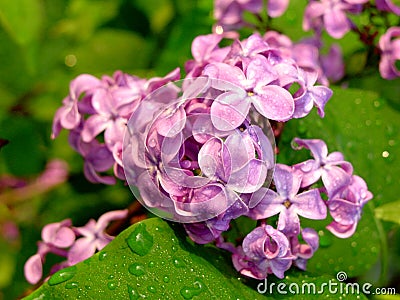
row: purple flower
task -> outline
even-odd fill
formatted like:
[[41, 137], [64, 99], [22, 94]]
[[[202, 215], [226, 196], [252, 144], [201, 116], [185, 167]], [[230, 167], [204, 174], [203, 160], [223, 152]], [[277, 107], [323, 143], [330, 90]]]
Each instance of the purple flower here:
[[[254, 219], [264, 219], [270, 217], [279, 213], [278, 230], [282, 231], [287, 237], [296, 236], [300, 233], [300, 224], [299, 215], [306, 218], [317, 220], [325, 219], [327, 214], [326, 210], [326, 206], [319, 193], [318, 189], [312, 189], [298, 194], [301, 184], [303, 176], [302, 172], [285, 165], [279, 164], [275, 165], [274, 181], [277, 192], [270, 189], [264, 189], [257, 192], [258, 194], [251, 199], [249, 205], [250, 209], [247, 215]], [[255, 201], [259, 203], [256, 205], [251, 203]]]
[[215, 62], [222, 62], [224, 58], [225, 58], [229, 51], [229, 47], [221, 48], [218, 47], [219, 42], [222, 40], [223, 36], [218, 34], [210, 34], [208, 35], [202, 35], [195, 38], [192, 43], [191, 49], [192, 55], [194, 59], [190, 60], [185, 63], [185, 70], [187, 74], [187, 78], [200, 76], [205, 66], [210, 63]]
[[395, 1], [391, 0], [376, 0], [376, 5], [378, 9], [382, 11], [386, 11], [391, 12], [397, 15], [400, 15], [400, 6], [393, 3]]
[[211, 116], [215, 127], [220, 130], [230, 130], [238, 127], [242, 124], [249, 112], [252, 103], [258, 112], [266, 118], [279, 121], [285, 121], [291, 118], [294, 110], [294, 101], [292, 96], [286, 89], [274, 84], [270, 83], [279, 77], [272, 71], [272, 66], [264, 56], [257, 56], [251, 60], [244, 72], [240, 68], [223, 63], [214, 63], [205, 67], [204, 74], [210, 77], [227, 81], [238, 86], [238, 88], [224, 93], [218, 96], [213, 103], [211, 107]]
[[48, 253], [52, 253], [60, 256], [67, 257], [67, 252], [66, 248], [70, 247], [75, 241], [75, 234], [71, 227], [71, 220], [68, 219], [58, 223], [52, 223], [47, 225], [43, 227], [42, 232], [42, 241], [38, 243], [38, 252], [34, 255], [28, 259], [24, 266], [24, 271], [25, 277], [29, 283], [36, 284], [42, 278], [43, 274], [43, 264]]
[[224, 62], [231, 65], [242, 66], [242, 68], [245, 68], [251, 60], [259, 54], [265, 52], [270, 49], [269, 45], [266, 43], [258, 33], [254, 33], [246, 39], [242, 41], [236, 39], [231, 46], [230, 50], [225, 59]]
[[351, 176], [352, 181], [348, 187], [341, 192], [335, 195], [327, 201], [327, 204], [331, 215], [334, 221], [325, 227], [335, 235], [341, 238], [348, 238], [355, 232], [358, 222], [361, 217], [362, 208], [373, 196], [363, 179], [356, 175]]
[[226, 183], [226, 188], [239, 193], [251, 193], [256, 191], [264, 184], [267, 173], [267, 171], [271, 166], [266, 164], [263, 160], [256, 158], [254, 144], [246, 131], [240, 135], [234, 134], [227, 137], [225, 142], [218, 138], [210, 138], [201, 148], [198, 155], [198, 161], [200, 168], [206, 176], [213, 180], [220, 181]]
[[381, 76], [385, 79], [393, 79], [400, 76], [400, 70], [396, 66], [396, 61], [400, 59], [400, 27], [390, 27], [384, 35], [382, 35], [379, 41], [379, 48], [381, 51], [381, 56], [379, 65], [379, 69]]
[[322, 140], [312, 139], [302, 139], [296, 138], [292, 141], [297, 144], [296, 150], [303, 148], [309, 149], [314, 158], [298, 164], [292, 167], [303, 172], [303, 177], [301, 187], [306, 187], [311, 185], [316, 182], [321, 178], [329, 197], [331, 197], [345, 187], [350, 183], [353, 170], [352, 164], [344, 160], [343, 154], [339, 152], [335, 152], [328, 154], [328, 150], [326, 145]]
[[75, 242], [68, 252], [68, 262], [73, 265], [88, 258], [94, 254], [96, 250], [102, 250], [114, 237], [108, 235], [105, 231], [110, 222], [116, 220], [122, 219], [126, 217], [128, 213], [128, 210], [121, 210], [117, 211], [111, 211], [104, 214], [99, 218], [97, 222], [92, 219], [83, 227], [75, 227], [76, 234], [84, 236], [75, 241]]
[[309, 2], [305, 10], [303, 22], [303, 29], [306, 30], [315, 29], [319, 34], [324, 26], [328, 34], [334, 38], [339, 39], [343, 37], [351, 28], [352, 24], [347, 15], [348, 12], [359, 12], [359, 5], [368, 1], [369, 0], [324, 0], [316, 1], [314, 0]]
[[54, 119], [53, 123], [52, 138], [55, 138], [59, 133], [62, 128], [71, 130], [79, 126], [82, 118], [81, 114], [78, 108], [78, 102], [82, 94], [86, 93], [85, 97], [90, 97], [91, 93], [97, 88], [101, 85], [100, 80], [95, 77], [91, 75], [86, 74], [82, 74], [75, 79], [70, 83], [70, 92], [68, 97], [63, 100], [63, 106], [57, 110]]
[[336, 82], [343, 78], [345, 69], [342, 52], [340, 46], [335, 44], [330, 47], [328, 54], [324, 55], [321, 55], [320, 59], [322, 68], [323, 70], [323, 74], [332, 82]]
[[262, 10], [263, 6], [263, 0], [216, 0], [214, 3], [214, 17], [217, 21], [217, 23], [225, 29], [229, 30], [238, 28], [244, 24], [243, 17], [243, 12], [248, 11], [254, 13], [258, 13]]
[[287, 8], [289, 4], [289, 0], [269, 0], [267, 4], [267, 10], [268, 16], [272, 17], [273, 18], [281, 16], [287, 9]]
[[232, 258], [235, 269], [243, 275], [257, 279], [263, 279], [267, 277], [267, 275], [272, 273], [280, 278], [284, 278], [284, 272], [289, 269], [295, 256], [291, 254], [289, 239], [281, 232], [268, 225], [262, 225], [261, 227], [257, 227], [247, 235], [243, 241], [242, 247], [238, 247], [237, 252], [233, 254]]
[[226, 211], [215, 217], [209, 220], [202, 222], [184, 224], [184, 227], [190, 238], [195, 242], [199, 244], [204, 244], [209, 243], [221, 237], [221, 233], [228, 230], [230, 225], [230, 221], [239, 217], [245, 214], [248, 210], [247, 206], [242, 200], [237, 200], [234, 204], [229, 207]]
[[311, 110], [314, 105], [318, 108], [318, 113], [320, 117], [324, 117], [324, 109], [325, 105], [332, 95], [334, 93], [328, 87], [322, 86], [314, 86], [317, 80], [318, 74], [317, 72], [310, 72], [300, 71], [301, 76], [300, 81], [301, 86], [300, 90], [295, 93], [295, 110], [293, 114], [293, 118], [300, 118], [306, 116]]
[[74, 130], [70, 132], [69, 138], [69, 142], [72, 147], [85, 159], [84, 166], [84, 172], [85, 176], [90, 182], [95, 183], [101, 183], [110, 185], [115, 184], [115, 178], [111, 176], [102, 176], [98, 173], [108, 171], [114, 165], [115, 161], [113, 155], [105, 144], [100, 144], [97, 140], [93, 140], [88, 143], [82, 142], [81, 131], [79, 130]]
[[289, 238], [291, 245], [291, 250], [293, 254], [297, 257], [294, 261], [294, 264], [299, 268], [306, 271], [306, 266], [308, 259], [310, 259], [317, 250], [319, 246], [319, 238], [317, 233], [314, 229], [310, 228], [303, 228], [301, 231], [301, 237], [305, 243], [300, 243], [298, 236], [294, 236]]

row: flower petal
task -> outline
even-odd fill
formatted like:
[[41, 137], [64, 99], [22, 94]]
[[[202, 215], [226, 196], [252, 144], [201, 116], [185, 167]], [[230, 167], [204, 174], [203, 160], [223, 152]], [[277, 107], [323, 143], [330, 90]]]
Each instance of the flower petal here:
[[238, 127], [242, 124], [246, 117], [249, 111], [250, 104], [243, 95], [235, 92], [225, 92], [216, 98], [211, 107], [211, 119], [216, 129], [223, 131], [227, 131], [232, 130]]
[[290, 204], [294, 207], [297, 214], [303, 217], [316, 220], [321, 220], [326, 218], [327, 212], [326, 204], [322, 199], [318, 190], [319, 189], [311, 189], [313, 190], [306, 191], [302, 193], [297, 195], [291, 200], [292, 204]]
[[96, 250], [96, 246], [94, 240], [89, 238], [84, 237], [77, 240], [73, 246], [70, 249], [68, 253], [68, 262], [72, 265], [73, 265], [86, 259], [90, 257], [94, 254]]
[[27, 281], [31, 284], [35, 284], [39, 282], [42, 277], [43, 273], [43, 269], [42, 262], [41, 258], [39, 254], [34, 254], [36, 255], [31, 256], [26, 262], [24, 266], [24, 274]]
[[285, 121], [289, 120], [292, 116], [294, 112], [294, 101], [292, 95], [288, 91], [283, 88], [279, 86], [273, 85], [269, 85], [263, 87], [257, 88], [255, 91], [258, 96], [251, 97], [253, 104], [258, 112], [268, 119], [279, 121]]

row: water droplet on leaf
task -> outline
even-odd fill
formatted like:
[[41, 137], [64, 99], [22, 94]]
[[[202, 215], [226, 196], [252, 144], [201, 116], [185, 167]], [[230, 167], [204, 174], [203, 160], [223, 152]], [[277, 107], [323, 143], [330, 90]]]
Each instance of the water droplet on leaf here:
[[139, 299], [140, 296], [138, 292], [131, 287], [132, 286], [127, 285], [128, 289], [128, 293], [129, 297], [130, 300], [134, 300]]
[[136, 276], [140, 276], [145, 274], [145, 270], [143, 265], [138, 263], [135, 263], [131, 265], [130, 266], [128, 269], [129, 273]]
[[99, 255], [99, 261], [103, 261], [107, 256], [107, 252], [100, 252]]
[[204, 290], [204, 283], [200, 280], [199, 279], [195, 281], [191, 287], [184, 286], [180, 291], [181, 294], [184, 299], [191, 299], [195, 296], [197, 296], [201, 294]]
[[107, 285], [108, 289], [111, 290], [115, 290], [118, 286], [119, 285], [115, 282], [109, 282]]
[[146, 229], [146, 225], [142, 223], [138, 224], [134, 231], [130, 234], [126, 241], [131, 251], [141, 256], [143, 256], [149, 253], [153, 245], [154, 241], [153, 242], [153, 237]]
[[70, 282], [66, 284], [65, 287], [67, 289], [74, 289], [78, 287], [78, 283], [76, 282]]
[[66, 268], [59, 271], [52, 275], [48, 282], [49, 285], [56, 285], [64, 282], [74, 277], [77, 268], [76, 266], [72, 266], [67, 268]]
[[181, 259], [179, 258], [175, 258], [174, 256], [173, 261], [173, 263], [175, 267], [180, 268], [184, 268], [186, 266], [185, 262]]

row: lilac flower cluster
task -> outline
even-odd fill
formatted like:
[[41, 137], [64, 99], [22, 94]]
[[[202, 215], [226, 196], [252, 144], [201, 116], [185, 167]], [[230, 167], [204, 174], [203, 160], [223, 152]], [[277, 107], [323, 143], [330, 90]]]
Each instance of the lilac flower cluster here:
[[46, 225], [42, 230], [42, 240], [38, 242], [38, 249], [37, 253], [29, 258], [25, 264], [24, 269], [25, 276], [28, 282], [32, 284], [38, 283], [43, 278], [43, 264], [45, 263], [46, 255], [50, 253], [66, 258], [66, 260], [53, 266], [50, 272], [52, 274], [59, 270], [75, 264], [88, 258], [105, 247], [114, 237], [107, 234], [105, 231], [111, 221], [122, 219], [127, 216], [128, 210], [122, 210], [118, 211], [111, 211], [104, 214], [96, 221], [92, 219], [83, 227], [73, 227], [70, 218], [63, 221]]
[[[320, 117], [324, 117], [324, 107], [333, 94], [328, 87], [330, 81], [339, 81], [344, 74], [344, 65], [340, 49], [334, 44], [327, 55], [321, 55], [322, 42], [318, 36], [294, 43], [286, 36], [274, 31], [268, 31], [263, 36], [256, 32], [244, 40], [234, 39], [229, 46], [220, 47], [220, 42], [228, 35], [215, 33], [195, 38], [192, 45], [192, 59], [185, 63], [185, 78], [180, 80], [180, 70], [176, 69], [163, 78], [144, 79], [117, 71], [112, 77], [106, 76], [99, 79], [89, 75], [81, 75], [71, 82], [69, 94], [56, 114], [53, 125], [53, 137], [57, 136], [62, 128], [69, 130], [69, 143], [84, 159], [84, 174], [93, 183], [114, 184], [116, 177], [127, 182], [138, 200], [154, 214], [170, 220], [182, 222], [190, 238], [200, 244], [214, 242], [218, 247], [231, 251], [234, 267], [242, 274], [259, 280], [273, 273], [280, 279], [293, 264], [303, 270], [319, 245], [318, 235], [314, 229], [301, 226], [300, 217], [315, 220], [332, 219], [327, 229], [339, 238], [347, 238], [355, 232], [363, 207], [372, 197], [363, 178], [353, 174], [353, 166], [338, 152], [329, 153], [326, 144], [318, 139], [294, 139], [295, 149], [308, 148], [313, 158], [292, 166], [275, 163], [274, 135], [268, 120], [281, 123], [307, 116], [315, 106]], [[43, 230], [38, 253], [29, 259], [25, 267], [26, 278], [33, 283], [42, 278], [42, 265], [47, 253], [54, 253], [68, 258], [60, 267], [71, 265], [88, 257], [112, 239], [104, 233], [108, 221], [125, 217], [126, 211], [107, 213], [96, 223], [92, 220], [83, 228], [73, 228], [69, 220], [46, 226]], [[320, 34], [323, 27], [336, 38], [344, 35], [352, 26], [346, 14], [361, 12], [364, 0], [310, 1], [306, 11], [306, 26]], [[243, 12], [261, 13], [264, 2], [255, 0], [215, 1], [215, 14], [223, 31], [231, 30], [244, 25]], [[394, 60], [398, 58], [398, 29], [392, 29], [381, 40], [383, 67], [388, 77], [397, 76]], [[225, 241], [225, 233], [230, 227], [231, 221], [241, 216], [258, 220], [260, 225], [243, 238], [242, 244], [235, 245]], [[268, 16], [273, 17], [281, 15], [286, 9], [289, 1], [268, 1]], [[385, 9], [392, 7], [386, 0]]]
[[[353, 173], [352, 165], [343, 159], [343, 155], [339, 152], [328, 153], [326, 145], [323, 141], [314, 139], [308, 140], [295, 138], [296, 149], [307, 148], [314, 158], [292, 166], [276, 164], [273, 182], [276, 190], [263, 188], [252, 194], [244, 196], [248, 209], [243, 214], [255, 220], [262, 220], [261, 226], [256, 228], [245, 237], [241, 246], [235, 247], [225, 242], [220, 237], [217, 244], [233, 253], [233, 262], [235, 267], [241, 274], [261, 280], [271, 273], [282, 279], [285, 272], [293, 265], [305, 270], [307, 261], [318, 248], [319, 242], [318, 235], [314, 229], [301, 227], [299, 216], [314, 220], [323, 220], [327, 218], [328, 211], [333, 220], [326, 228], [339, 238], [348, 238], [355, 232], [363, 207], [372, 197], [363, 179]], [[276, 215], [279, 215], [276, 227], [267, 224], [268, 219]], [[323, 200], [321, 194], [325, 194], [328, 200]], [[305, 243], [299, 243], [300, 236]]]
[[[70, 83], [69, 94], [63, 101], [63, 106], [57, 110], [53, 123], [52, 138], [56, 138], [63, 128], [69, 130], [69, 142], [73, 149], [79, 153], [85, 160], [84, 173], [87, 179], [92, 183], [115, 184], [115, 177], [124, 180], [125, 176], [122, 167], [122, 142], [127, 122], [129, 118], [144, 97], [169, 81], [176, 80], [180, 77], [179, 69], [176, 69], [163, 78], [154, 78], [146, 80], [118, 71], [112, 77], [104, 76], [100, 79], [91, 75], [85, 74], [79, 76]], [[113, 168], [114, 176], [101, 174]]]
[[[234, 30], [249, 24], [244, 20], [244, 14], [246, 11], [258, 15], [265, 9], [263, 0], [216, 0], [214, 3], [214, 16], [217, 21], [217, 25], [220, 30], [227, 31]], [[267, 3], [267, 7], [266, 9], [269, 17], [278, 17], [282, 15], [286, 10], [289, 4], [289, 0], [268, 0]]]
[[[379, 72], [384, 79], [392, 79], [400, 77], [400, 72], [396, 66], [396, 62], [400, 56], [400, 49], [397, 44], [399, 33], [399, 27], [395, 26], [389, 28], [385, 27], [386, 32], [383, 34], [382, 24], [389, 24], [387, 13], [400, 16], [400, 6], [391, 0], [378, 0], [371, 4], [369, 0], [309, 0], [304, 10], [302, 26], [304, 31], [314, 31], [314, 36], [300, 42], [293, 46], [288, 38], [282, 37], [277, 40], [281, 46], [295, 50], [292, 54], [302, 61], [305, 57], [306, 63], [312, 63], [312, 67], [319, 66], [323, 67], [323, 72], [319, 71], [319, 81], [326, 85], [328, 81], [322, 76], [325, 75], [332, 82], [340, 80], [344, 75], [344, 66], [340, 48], [337, 44], [332, 45], [327, 58], [321, 58], [319, 53], [323, 48], [322, 36], [324, 31], [330, 36], [336, 39], [341, 39], [350, 31], [355, 32], [366, 46], [375, 48], [375, 53], [380, 53]], [[279, 17], [287, 10], [289, 1], [267, 1], [267, 6], [263, 7], [263, 1], [252, 0], [250, 1], [228, 0], [215, 1], [214, 17], [217, 21], [214, 27], [214, 32], [236, 37], [238, 34], [230, 30], [237, 30], [243, 27], [258, 28], [269, 28], [269, 23], [265, 24], [262, 13], [265, 9], [269, 18]], [[255, 15], [255, 20], [259, 20], [260, 24], [250, 23], [244, 19], [245, 13]], [[367, 15], [370, 21], [368, 25], [359, 24], [356, 16]], [[384, 19], [378, 22], [374, 22], [378, 15]], [[379, 41], [374, 40], [381, 33]], [[274, 34], [270, 38], [274, 38], [278, 35]]]

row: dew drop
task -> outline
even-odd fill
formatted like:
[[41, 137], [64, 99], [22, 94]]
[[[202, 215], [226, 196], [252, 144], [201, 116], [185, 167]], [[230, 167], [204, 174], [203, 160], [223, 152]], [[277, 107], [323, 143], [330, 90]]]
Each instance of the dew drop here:
[[193, 284], [191, 287], [184, 286], [180, 291], [181, 294], [184, 299], [191, 299], [196, 296], [200, 295], [204, 290], [204, 284], [201, 280], [197, 279]]
[[78, 287], [78, 283], [76, 282], [70, 282], [66, 284], [65, 287], [67, 289], [74, 289]]
[[146, 225], [142, 223], [138, 224], [134, 231], [130, 234], [126, 241], [131, 251], [141, 256], [143, 256], [149, 253], [152, 248], [154, 241], [153, 242], [153, 237], [146, 229]]
[[157, 292], [156, 288], [152, 286], [148, 286], [147, 290], [151, 293], [153, 293], [153, 294]]
[[118, 286], [116, 282], [108, 282], [107, 286], [109, 290], [115, 290]]
[[130, 300], [134, 300], [139, 299], [140, 296], [138, 292], [130, 286], [128, 285], [127, 284], [129, 298]]
[[176, 246], [172, 246], [172, 251], [175, 252], [178, 250]]
[[112, 274], [111, 273], [108, 277], [109, 280], [114, 279], [114, 275]]
[[143, 265], [138, 263], [133, 263], [135, 264], [130, 265], [128, 269], [129, 273], [136, 276], [140, 276], [145, 274], [145, 270]]
[[149, 269], [150, 268], [153, 268], [155, 265], [156, 264], [152, 261], [151, 260], [148, 264]]
[[182, 259], [174, 257], [173, 259], [173, 263], [175, 267], [180, 268], [184, 268], [186, 265], [184, 261]]
[[163, 281], [166, 283], [168, 283], [170, 280], [169, 276], [165, 275], [163, 278]]
[[77, 266], [72, 266], [67, 268], [66, 268], [59, 271], [52, 275], [48, 282], [49, 285], [56, 285], [64, 282], [72, 278], [73, 278], [76, 273]]
[[107, 256], [107, 252], [100, 252], [99, 255], [99, 261], [103, 261]]

